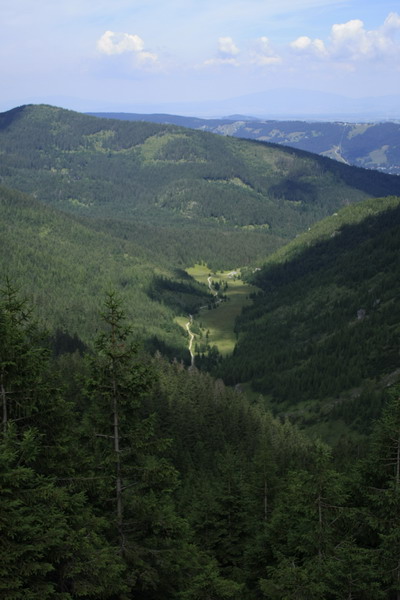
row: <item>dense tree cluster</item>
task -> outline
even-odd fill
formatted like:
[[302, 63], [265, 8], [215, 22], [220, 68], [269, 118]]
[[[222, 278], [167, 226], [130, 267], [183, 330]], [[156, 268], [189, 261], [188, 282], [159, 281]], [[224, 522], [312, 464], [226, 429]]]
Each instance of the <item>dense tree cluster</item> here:
[[[0, 595], [8, 600], [71, 599], [150, 600], [290, 600], [393, 600], [399, 597], [400, 389], [393, 384], [398, 367], [399, 200], [394, 198], [363, 203], [325, 221], [271, 258], [267, 266], [253, 275], [261, 291], [237, 322], [238, 345], [232, 357], [223, 362], [216, 349], [199, 349], [198, 366], [222, 375], [226, 383], [183, 363], [189, 359], [185, 334], [174, 321], [175, 315], [194, 310], [206, 300], [205, 291], [181, 269], [201, 259], [214, 266], [252, 264], [317, 219], [380, 190], [399, 191], [397, 179], [352, 169], [294, 151], [148, 123], [130, 124], [96, 119], [51, 107], [23, 107], [0, 115], [1, 182], [33, 195], [0, 188], [3, 285], [0, 297]], [[294, 427], [295, 411], [304, 424], [334, 416], [365, 435], [343, 438], [333, 450]], [[28, 305], [14, 287], [26, 291], [47, 329], [37, 324]], [[247, 397], [238, 383], [251, 381], [264, 398]], [[265, 408], [266, 399], [281, 415], [277, 420]], [[100, 318], [97, 314], [99, 297], [106, 297]]]
[[399, 178], [355, 168], [300, 151], [248, 140], [233, 139], [170, 125], [96, 118], [48, 106], [24, 106], [0, 115], [0, 150], [2, 154], [0, 177], [3, 185], [29, 193], [49, 205], [88, 220], [93, 229], [112, 231], [112, 236], [137, 242], [178, 264], [188, 265], [199, 259], [229, 267], [234, 263], [244, 265], [263, 258], [271, 251], [316, 221], [345, 205], [375, 195], [400, 194]]
[[[333, 216], [271, 257], [269, 264], [255, 274], [254, 279], [262, 290], [237, 321], [238, 343], [233, 356], [225, 361], [219, 371], [228, 383], [251, 381], [254, 389], [269, 396], [277, 411], [290, 412], [298, 407], [297, 416], [304, 422], [330, 419], [332, 415], [347, 422], [352, 418], [368, 429], [371, 415], [376, 416], [381, 405], [381, 388], [385, 387], [388, 377], [398, 369], [399, 309], [397, 301], [400, 279], [399, 244], [400, 211], [398, 197], [384, 200], [366, 202]], [[315, 401], [310, 411], [310, 401]], [[357, 412], [365, 404], [365, 410]]]
[[8, 282], [2, 291], [0, 306], [0, 375], [1, 387], [0, 492], [2, 544], [0, 550], [1, 596], [12, 599], [80, 598], [197, 600], [285, 598], [375, 600], [396, 598], [400, 592], [398, 558], [399, 546], [400, 474], [400, 390], [393, 388], [372, 434], [370, 448], [359, 462], [344, 456], [335, 458], [323, 442], [306, 440], [289, 422], [281, 423], [243, 395], [195, 369], [186, 369], [181, 363], [144, 355], [134, 344], [119, 300], [113, 292], [106, 297], [100, 331], [92, 350], [82, 357], [78, 350], [52, 357], [28, 307]]

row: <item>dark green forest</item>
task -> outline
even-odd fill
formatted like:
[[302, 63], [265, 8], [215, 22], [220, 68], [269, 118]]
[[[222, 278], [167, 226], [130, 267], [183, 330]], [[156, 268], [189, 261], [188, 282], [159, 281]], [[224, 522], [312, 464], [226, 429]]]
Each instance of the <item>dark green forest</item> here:
[[30, 308], [8, 282], [0, 295], [2, 428], [0, 450], [1, 472], [1, 596], [10, 599], [84, 598], [199, 599], [377, 599], [397, 598], [399, 593], [400, 408], [398, 387], [387, 392], [384, 412], [374, 426], [368, 446], [361, 454], [356, 445], [345, 447], [341, 456], [334, 456], [327, 445], [304, 437], [288, 420], [278, 421], [256, 403], [250, 404], [242, 393], [226, 387], [222, 381], [157, 355], [152, 358], [143, 353], [132, 338], [119, 298], [113, 293], [106, 294], [99, 316], [99, 332], [91, 350], [57, 353], [48, 348], [48, 335], [39, 329]]
[[400, 195], [400, 178], [345, 165], [307, 152], [255, 141], [222, 137], [214, 134], [186, 129], [175, 125], [102, 119], [44, 105], [29, 105], [0, 114], [0, 184], [30, 194], [43, 203], [86, 220], [88, 226], [125, 240], [130, 240], [156, 255], [159, 262], [183, 267], [202, 259], [215, 268], [230, 268], [234, 265], [250, 265], [263, 260], [271, 252], [315, 222], [348, 204], [373, 196]]
[[228, 384], [250, 381], [254, 390], [263, 393], [276, 413], [288, 414], [300, 423], [344, 422], [361, 432], [369, 431], [371, 420], [380, 414], [383, 400], [382, 389], [399, 378], [399, 346], [400, 218], [400, 198], [386, 198], [351, 206], [323, 221], [269, 258], [265, 266], [250, 277], [261, 290], [237, 321], [238, 342], [232, 357], [221, 366], [220, 374]]
[[173, 321], [175, 315], [191, 313], [208, 298], [208, 293], [180, 269], [161, 265], [151, 253], [133, 241], [117, 238], [108, 233], [96, 231], [72, 215], [68, 215], [44, 205], [30, 196], [0, 186], [0, 231], [4, 251], [0, 253], [0, 264], [3, 282], [7, 276], [35, 304], [37, 316], [48, 330], [68, 331], [71, 335], [77, 333], [86, 344], [92, 339], [97, 327], [96, 314], [99, 300], [108, 290], [118, 289], [134, 327], [137, 338], [153, 346], [167, 348], [175, 356], [189, 360], [183, 331]]
[[[0, 415], [0, 597], [9, 600], [84, 599], [137, 600], [400, 600], [400, 385], [399, 380], [400, 178], [350, 167], [308, 153], [259, 142], [226, 138], [173, 126], [99, 119], [48, 106], [25, 106], [0, 115]], [[191, 368], [187, 334], [174, 319], [194, 313], [211, 299], [210, 290], [190, 277], [184, 269], [197, 261], [216, 269], [243, 267], [240, 273], [259, 289], [236, 323], [237, 343], [234, 353], [223, 360], [216, 348]]]

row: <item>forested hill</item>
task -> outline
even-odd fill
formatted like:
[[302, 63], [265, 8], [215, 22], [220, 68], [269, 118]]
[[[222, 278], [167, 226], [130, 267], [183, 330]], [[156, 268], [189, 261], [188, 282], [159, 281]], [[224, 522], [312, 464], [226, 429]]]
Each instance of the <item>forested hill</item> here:
[[381, 390], [400, 376], [398, 347], [400, 315], [398, 298], [400, 293], [400, 198], [369, 201], [348, 207], [320, 223], [271, 257], [265, 267], [255, 274], [254, 280], [263, 291], [244, 312], [237, 324], [239, 340], [233, 356], [227, 360], [221, 372], [227, 382], [234, 383], [250, 381], [254, 389], [267, 395], [276, 411], [290, 414], [304, 423], [343, 420], [364, 432], [373, 417], [380, 413]]
[[0, 115], [0, 175], [3, 185], [33, 194], [39, 201], [90, 220], [90, 227], [110, 231], [115, 236], [132, 239], [157, 251], [171, 262], [183, 264], [199, 259], [218, 261], [219, 265], [248, 264], [267, 255], [271, 250], [344, 205], [373, 196], [400, 194], [400, 178], [352, 167], [300, 151], [264, 143], [223, 137], [170, 125], [102, 119], [43, 105], [20, 107]]
[[400, 122], [360, 123], [338, 122], [317, 122], [294, 120], [262, 120], [239, 115], [216, 119], [210, 119], [164, 114], [108, 113], [88, 113], [101, 117], [116, 118], [126, 120], [168, 123], [224, 135], [277, 143], [327, 156], [345, 163], [393, 174], [400, 174], [400, 146], [399, 142]]
[[18, 290], [35, 304], [36, 315], [52, 334], [58, 330], [56, 338], [68, 339], [68, 335], [77, 334], [86, 344], [92, 339], [97, 326], [96, 321], [99, 304], [107, 291], [117, 290], [126, 305], [136, 338], [148, 344], [151, 350], [161, 349], [164, 353], [173, 352], [172, 356], [188, 358], [186, 339], [182, 329], [174, 323], [174, 316], [193, 312], [208, 299], [207, 291], [188, 276], [184, 271], [160, 265], [154, 255], [133, 242], [115, 237], [106, 232], [96, 231], [75, 217], [44, 205], [30, 196], [0, 186], [0, 233], [2, 245], [0, 256], [1, 286], [9, 279]]

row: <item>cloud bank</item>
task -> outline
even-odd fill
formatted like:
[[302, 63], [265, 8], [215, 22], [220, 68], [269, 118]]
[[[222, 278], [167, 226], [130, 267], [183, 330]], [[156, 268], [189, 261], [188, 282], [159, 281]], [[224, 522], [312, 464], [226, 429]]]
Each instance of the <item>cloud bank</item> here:
[[263, 36], [256, 41], [254, 47], [250, 53], [250, 62], [257, 65], [264, 66], [276, 65], [282, 62], [282, 57], [277, 54], [271, 44], [269, 39], [265, 36]]
[[400, 43], [398, 36], [400, 29], [400, 16], [396, 13], [390, 13], [381, 27], [375, 30], [367, 30], [362, 20], [354, 19], [342, 24], [334, 24], [331, 29], [330, 39], [326, 43], [319, 39], [312, 39], [306, 36], [301, 36], [291, 43], [290, 48], [299, 53], [313, 53], [316, 57], [338, 61], [354, 63], [359, 61], [374, 60], [398, 59], [400, 51]]
[[391, 11], [380, 27], [368, 31], [362, 19], [353, 19], [346, 22], [333, 24], [326, 39], [312, 38], [305, 34], [284, 45], [275, 45], [266, 34], [254, 39], [241, 40], [240, 45], [229, 34], [216, 39], [214, 56], [190, 62], [190, 58], [177, 56], [171, 61], [171, 53], [167, 59], [147, 50], [143, 38], [136, 34], [106, 30], [97, 41], [97, 49], [100, 54], [108, 56], [127, 56], [133, 58], [127, 65], [132, 69], [163, 70], [167, 73], [212, 68], [232, 70], [259, 70], [287, 73], [304, 73], [308, 68], [316, 74], [322, 67], [327, 74], [327, 68], [351, 72], [355, 71], [359, 65], [360, 69], [375, 65], [381, 69], [400, 68], [400, 14]]
[[218, 52], [216, 56], [204, 61], [204, 66], [223, 65], [268, 67], [282, 65], [289, 65], [294, 57], [300, 60], [311, 62], [315, 60], [324, 61], [351, 69], [356, 67], [356, 63], [381, 62], [382, 66], [390, 64], [400, 66], [400, 15], [393, 12], [388, 15], [381, 27], [374, 30], [366, 30], [363, 20], [353, 19], [344, 23], [332, 25], [329, 37], [325, 40], [318, 38], [313, 39], [306, 35], [302, 35], [285, 46], [275, 48], [267, 36], [263, 36], [252, 42], [249, 47], [240, 51], [231, 37], [221, 37], [218, 41]]

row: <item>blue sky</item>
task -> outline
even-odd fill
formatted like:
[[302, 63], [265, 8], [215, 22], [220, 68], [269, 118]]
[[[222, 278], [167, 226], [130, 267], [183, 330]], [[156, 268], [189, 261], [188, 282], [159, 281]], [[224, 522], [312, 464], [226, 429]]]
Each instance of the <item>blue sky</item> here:
[[[223, 111], [223, 101], [250, 94], [280, 90], [314, 91], [347, 96], [354, 98], [400, 94], [400, 4], [398, 0], [171, 0], [38, 0], [2, 0], [0, 4], [0, 73], [2, 84], [0, 111], [31, 102], [44, 102], [83, 111], [116, 110], [138, 112], [154, 112], [158, 109], [169, 108], [168, 112], [191, 112], [190, 107], [215, 103], [215, 113]], [[240, 107], [244, 111], [247, 104], [243, 101]]]

